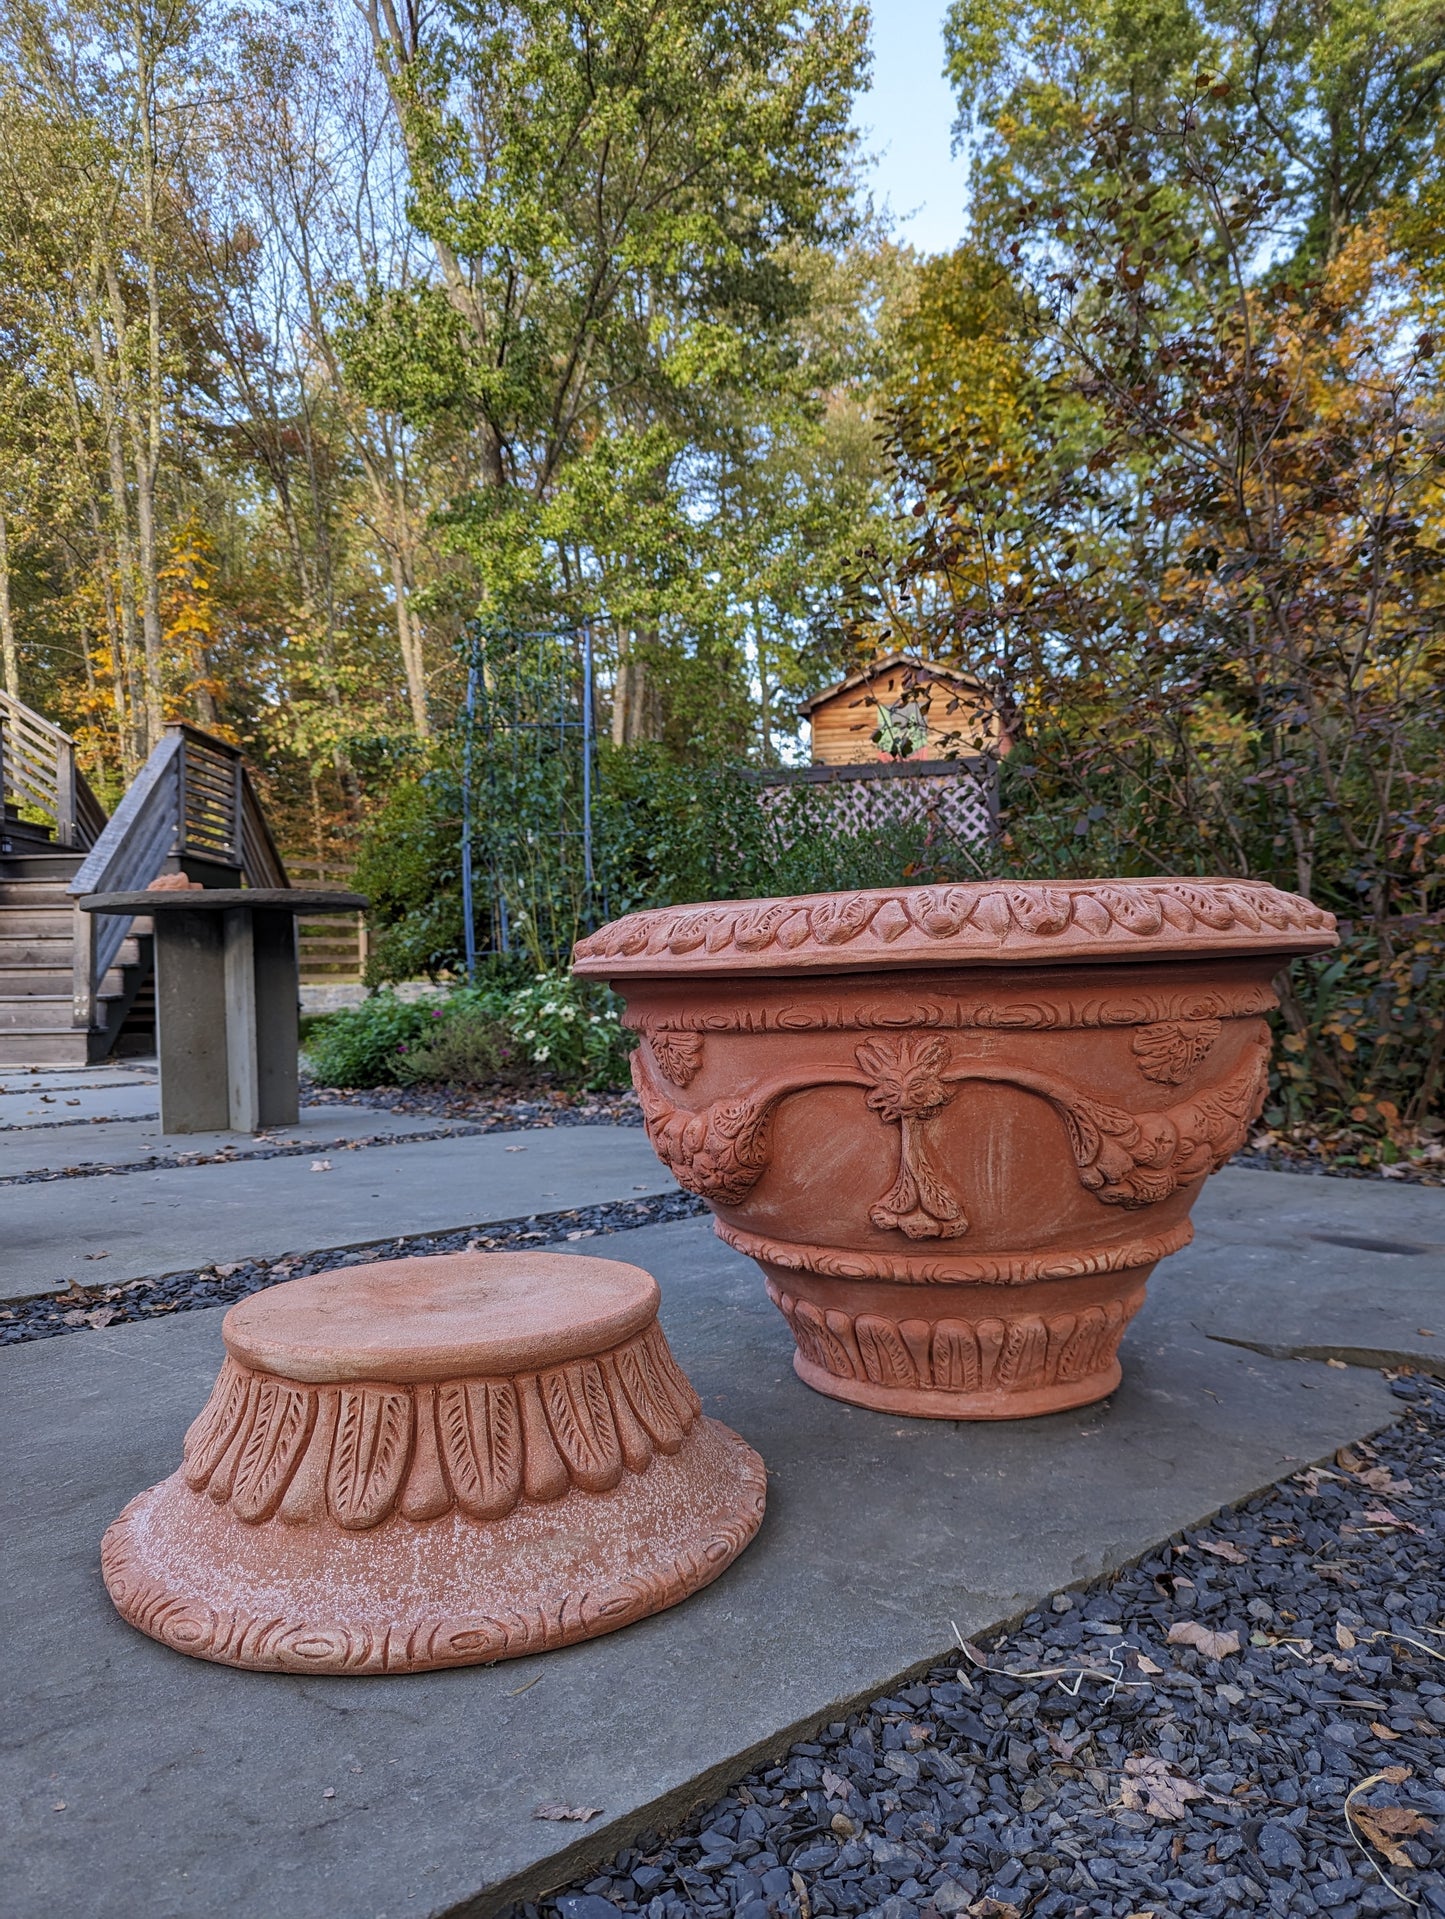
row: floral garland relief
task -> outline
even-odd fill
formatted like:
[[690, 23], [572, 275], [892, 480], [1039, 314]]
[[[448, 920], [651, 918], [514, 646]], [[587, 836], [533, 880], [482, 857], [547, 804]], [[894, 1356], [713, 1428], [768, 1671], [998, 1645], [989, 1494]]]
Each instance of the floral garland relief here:
[[[669, 1097], [643, 1058], [651, 1048], [666, 1073], [676, 1058], [655, 1034], [632, 1057], [632, 1072], [651, 1145], [681, 1184], [713, 1205], [737, 1204], [753, 1188], [767, 1166], [772, 1116], [784, 1095], [827, 1084], [861, 1085], [870, 1111], [899, 1128], [898, 1168], [893, 1184], [869, 1210], [873, 1225], [916, 1239], [957, 1239], [970, 1230], [964, 1205], [931, 1158], [926, 1128], [965, 1082], [1006, 1083], [1047, 1099], [1063, 1119], [1080, 1182], [1103, 1203], [1133, 1210], [1155, 1204], [1186, 1183], [1219, 1169], [1242, 1143], [1267, 1091], [1268, 1035], [1262, 1029], [1245, 1062], [1228, 1079], [1161, 1112], [1136, 1115], [1087, 1094], [1059, 1079], [1026, 1069], [954, 1063], [947, 1039], [937, 1036], [872, 1039], [855, 1048], [856, 1072], [844, 1069], [796, 1082], [779, 1082], [753, 1095], [687, 1112]], [[1176, 1085], [1207, 1057], [1222, 1030], [1216, 1019], [1143, 1027], [1132, 1046], [1141, 1074], [1158, 1084]], [[701, 1066], [701, 1040], [685, 1059], [689, 1081]]]

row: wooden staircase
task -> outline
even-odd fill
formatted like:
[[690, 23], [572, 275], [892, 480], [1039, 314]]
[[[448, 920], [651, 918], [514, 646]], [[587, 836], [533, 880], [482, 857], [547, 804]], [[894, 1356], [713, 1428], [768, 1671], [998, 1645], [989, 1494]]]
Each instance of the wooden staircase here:
[[69, 887], [85, 857], [84, 850], [59, 847], [50, 829], [20, 820], [17, 809], [7, 804], [0, 836], [0, 1067], [93, 1063], [109, 1056], [150, 972], [152, 942], [145, 922], [134, 923], [100, 985], [93, 1023], [78, 1028], [73, 1019], [74, 928], [75, 908]]
[[289, 884], [239, 750], [184, 724], [171, 725], [109, 820], [76, 766], [73, 740], [12, 697], [0, 692], [0, 1068], [96, 1063], [118, 1053], [133, 1056], [154, 1050], [153, 942], [148, 920], [83, 914], [75, 902], [84, 893], [141, 889], [166, 872], [182, 872], [204, 886]]

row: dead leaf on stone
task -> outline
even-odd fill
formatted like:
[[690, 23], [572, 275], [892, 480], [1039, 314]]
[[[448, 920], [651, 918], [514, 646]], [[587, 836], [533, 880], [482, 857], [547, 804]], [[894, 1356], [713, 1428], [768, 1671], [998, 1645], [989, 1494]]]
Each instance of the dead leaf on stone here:
[[1398, 1842], [1402, 1839], [1434, 1831], [1433, 1824], [1425, 1814], [1414, 1808], [1404, 1807], [1366, 1807], [1351, 1805], [1348, 1811], [1351, 1821], [1368, 1843], [1384, 1855], [1393, 1866], [1409, 1871], [1414, 1870], [1416, 1863]]
[[1337, 1623], [1335, 1629], [1335, 1639], [1341, 1649], [1347, 1651], [1353, 1649], [1357, 1643], [1354, 1633], [1342, 1623]]
[[1216, 1660], [1241, 1651], [1241, 1641], [1236, 1631], [1218, 1632], [1204, 1626], [1196, 1620], [1176, 1621], [1169, 1629], [1166, 1643], [1193, 1646], [1207, 1659]]
[[1391, 1496], [1405, 1495], [1413, 1489], [1409, 1480], [1395, 1478], [1388, 1467], [1378, 1466], [1359, 1472], [1356, 1476], [1363, 1485], [1378, 1493]]
[[1136, 1651], [1135, 1656], [1136, 1663], [1139, 1670], [1149, 1676], [1157, 1676], [1163, 1673], [1163, 1668], [1142, 1653]]
[[1422, 1529], [1412, 1522], [1396, 1515], [1385, 1507], [1376, 1507], [1365, 1511], [1362, 1517], [1364, 1523], [1371, 1526], [1404, 1530], [1420, 1535]]
[[586, 1822], [599, 1815], [603, 1809], [592, 1807], [572, 1807], [563, 1805], [543, 1804], [534, 1809], [532, 1818], [560, 1822]]
[[313, 1173], [330, 1171], [332, 1168], [329, 1158], [312, 1161], [310, 1169]]
[[1229, 1541], [1196, 1541], [1197, 1548], [1231, 1564], [1247, 1564], [1247, 1555]]
[[1378, 1721], [1372, 1721], [1369, 1728], [1375, 1736], [1388, 1742], [1395, 1741], [1404, 1736]]
[[1145, 1813], [1162, 1820], [1175, 1820], [1183, 1817], [1189, 1801], [1207, 1796], [1204, 1788], [1174, 1772], [1164, 1761], [1151, 1754], [1126, 1758], [1120, 1788], [1120, 1802], [1126, 1809]]
[[825, 1794], [831, 1798], [846, 1799], [850, 1790], [849, 1782], [832, 1770], [825, 1768], [822, 1773], [822, 1783]]
[[1020, 1908], [1008, 1902], [1002, 1901], [990, 1896], [986, 1896], [968, 1906], [969, 1919], [1021, 1919]]

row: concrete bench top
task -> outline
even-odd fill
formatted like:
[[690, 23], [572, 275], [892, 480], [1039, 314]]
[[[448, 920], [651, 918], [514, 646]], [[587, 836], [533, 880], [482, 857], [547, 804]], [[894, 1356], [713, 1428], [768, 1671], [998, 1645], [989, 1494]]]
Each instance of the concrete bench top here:
[[283, 909], [310, 915], [365, 910], [369, 905], [368, 897], [354, 893], [298, 888], [198, 888], [194, 889], [157, 891], [139, 890], [83, 895], [77, 902], [83, 911], [107, 914], [154, 914], [167, 912], [245, 908]]

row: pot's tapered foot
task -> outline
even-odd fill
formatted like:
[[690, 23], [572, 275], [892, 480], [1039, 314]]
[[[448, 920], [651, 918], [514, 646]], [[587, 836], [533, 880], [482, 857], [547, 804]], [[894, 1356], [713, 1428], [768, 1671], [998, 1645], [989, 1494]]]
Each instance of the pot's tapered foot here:
[[1117, 1358], [1097, 1373], [1080, 1380], [1031, 1389], [1000, 1389], [972, 1392], [917, 1386], [894, 1386], [839, 1376], [814, 1364], [797, 1350], [792, 1364], [799, 1379], [818, 1393], [873, 1410], [909, 1417], [962, 1420], [1009, 1420], [1062, 1412], [1097, 1402], [1112, 1393], [1119, 1384], [1123, 1371]]
[[1120, 1383], [1119, 1343], [1140, 1304], [1150, 1267], [1090, 1281], [995, 1290], [981, 1303], [973, 1287], [966, 1302], [940, 1288], [910, 1290], [902, 1302], [886, 1296], [902, 1288], [855, 1288], [809, 1276], [810, 1298], [795, 1289], [801, 1275], [790, 1275], [787, 1291], [769, 1274], [768, 1291], [796, 1338], [795, 1372], [808, 1386], [827, 1396], [899, 1416], [978, 1420], [1032, 1417], [1077, 1408], [1108, 1396]]

